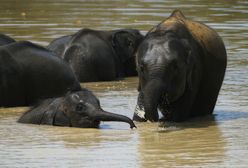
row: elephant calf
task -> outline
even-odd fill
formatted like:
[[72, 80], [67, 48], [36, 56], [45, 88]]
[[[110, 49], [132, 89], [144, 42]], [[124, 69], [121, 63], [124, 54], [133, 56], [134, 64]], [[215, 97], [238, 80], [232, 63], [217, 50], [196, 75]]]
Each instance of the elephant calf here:
[[135, 126], [132, 120], [125, 116], [120, 115], [107, 112], [101, 109], [99, 100], [93, 95], [93, 93], [85, 89], [83, 89], [80, 91], [68, 94], [63, 97], [55, 98], [48, 99], [41, 102], [40, 104], [29, 111], [23, 114], [17, 122], [23, 123], [38, 124], [42, 124], [58, 126], [78, 127], [85, 128], [98, 128], [101, 121], [117, 121], [129, 123], [131, 128], [134, 128]]
[[181, 11], [174, 11], [171, 16], [157, 26], [150, 30], [143, 41], [140, 45], [137, 51], [137, 66], [139, 77], [139, 92], [138, 101], [133, 119], [140, 121], [158, 121], [159, 119], [157, 108], [159, 108], [164, 116], [164, 120], [180, 122], [192, 117], [212, 114], [224, 77], [227, 61], [227, 57], [225, 47], [221, 37], [212, 29], [201, 23], [189, 20], [183, 15]]
[[110, 81], [119, 78], [130, 76], [136, 76], [137, 74], [135, 62], [135, 58], [134, 54], [143, 37], [138, 30], [132, 29], [124, 29], [109, 31], [101, 31], [89, 29], [83, 29], [78, 32], [72, 35], [62, 37], [55, 40], [50, 43], [47, 48], [53, 51], [68, 63], [76, 75], [80, 82]]
[[80, 84], [76, 78], [70, 67], [60, 59], [54, 55], [54, 53], [42, 47], [26, 41], [21, 41], [8, 44], [0, 47], [0, 106], [25, 106], [30, 105], [36, 102], [37, 100], [52, 97], [57, 97], [62, 95], [66, 93], [71, 90], [76, 91], [81, 89]]

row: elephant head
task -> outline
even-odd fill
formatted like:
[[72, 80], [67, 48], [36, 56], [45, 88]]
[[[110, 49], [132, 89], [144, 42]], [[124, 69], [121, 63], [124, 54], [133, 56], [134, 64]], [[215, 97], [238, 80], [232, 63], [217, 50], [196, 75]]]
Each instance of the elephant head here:
[[[166, 120], [181, 121], [188, 115], [189, 110], [184, 106], [188, 106], [192, 105], [192, 94], [195, 94], [192, 88], [192, 84], [194, 61], [194, 56], [195, 52], [192, 46], [192, 42], [193, 40], [187, 29], [181, 24], [173, 25], [175, 26], [156, 30], [158, 31], [149, 32], [142, 43], [140, 45], [137, 52], [137, 67], [139, 78], [139, 92], [138, 101], [133, 119], [136, 120], [143, 120], [158, 121], [159, 117], [157, 108], [159, 108], [164, 116]], [[198, 88], [194, 85], [194, 89]]]
[[135, 126], [132, 120], [125, 116], [120, 115], [104, 111], [100, 106], [100, 102], [93, 94], [93, 93], [83, 88], [82, 91], [80, 91], [68, 94], [64, 97], [54, 99], [46, 100], [38, 106], [24, 114], [19, 120], [19, 122], [24, 123], [40, 124], [44, 124], [60, 126], [78, 127], [85, 128], [98, 128], [101, 121], [117, 121], [129, 123], [131, 128], [135, 127]]
[[115, 30], [110, 32], [112, 32], [112, 36], [111, 38], [112, 42], [112, 46], [114, 50], [118, 56], [120, 60], [122, 65], [123, 65], [124, 69], [125, 76], [133, 76], [137, 75], [137, 72], [135, 62], [135, 53], [139, 45], [143, 39], [144, 37], [138, 30], [134, 29], [122, 29], [120, 30]]

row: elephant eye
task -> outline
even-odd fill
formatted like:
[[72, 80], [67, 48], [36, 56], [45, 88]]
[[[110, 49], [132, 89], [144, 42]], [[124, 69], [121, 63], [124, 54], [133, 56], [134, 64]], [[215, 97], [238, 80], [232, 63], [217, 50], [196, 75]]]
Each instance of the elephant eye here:
[[130, 41], [129, 44], [129, 46], [133, 47], [131, 46], [133, 46], [133, 42]]
[[132, 40], [127, 39], [129, 40], [127, 40], [127, 44], [130, 48], [131, 46], [132, 48], [133, 44]]
[[76, 107], [76, 111], [80, 113], [81, 112], [85, 111], [86, 109], [86, 105], [82, 103], [79, 103]]
[[144, 66], [143, 65], [139, 65], [139, 68], [140, 72], [144, 72]]

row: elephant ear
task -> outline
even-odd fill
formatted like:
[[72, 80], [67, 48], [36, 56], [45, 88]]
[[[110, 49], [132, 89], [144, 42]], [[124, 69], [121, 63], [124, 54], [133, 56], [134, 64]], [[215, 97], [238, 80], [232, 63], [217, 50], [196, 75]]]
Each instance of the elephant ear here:
[[[178, 40], [171, 40], [169, 43], [170, 50], [171, 49], [180, 52], [182, 56], [186, 66], [187, 66], [187, 85], [190, 90], [192, 89], [192, 73], [194, 66], [194, 61], [192, 51], [189, 40], [185, 39], [182, 39]], [[179, 49], [181, 50], [178, 50]]]
[[66, 126], [71, 127], [71, 123], [69, 118], [68, 118], [64, 112], [59, 110], [60, 111], [57, 111], [54, 117], [53, 121], [53, 125], [56, 126]]
[[112, 45], [115, 52], [119, 60], [121, 65], [119, 66], [121, 70], [120, 76], [136, 76], [137, 74], [135, 59], [135, 57], [134, 53], [141, 39], [140, 35], [139, 37], [139, 33], [132, 32], [130, 29], [130, 31], [126, 30], [120, 30], [122, 31], [117, 31], [113, 33], [112, 38]]
[[56, 126], [67, 126], [71, 127], [71, 122], [69, 116], [66, 114], [68, 114], [65, 102], [66, 100], [64, 99], [62, 100], [61, 100], [57, 103], [59, 103], [57, 109], [56, 107], [55, 114], [53, 120], [53, 125]]
[[53, 104], [52, 104], [54, 99], [52, 98], [48, 99], [45, 99], [47, 100], [37, 102], [31, 109], [22, 115], [18, 121], [18, 122], [23, 123], [39, 124], [43, 124], [52, 125], [55, 112], [53, 111], [55, 110], [51, 110], [51, 105], [53, 108]]
[[119, 57], [120, 61], [123, 63], [125, 62], [132, 57], [133, 57], [134, 48], [135, 38], [132, 34], [127, 31], [122, 30], [115, 32], [112, 36], [112, 46], [114, 49], [116, 53]]
[[192, 73], [194, 66], [194, 61], [193, 57], [192, 50], [189, 44], [189, 41], [185, 39], [184, 40], [183, 38], [182, 43], [186, 51], [185, 61], [188, 68], [187, 69], [187, 84], [189, 89], [191, 90], [192, 88], [192, 82], [193, 78], [192, 75], [193, 71]]

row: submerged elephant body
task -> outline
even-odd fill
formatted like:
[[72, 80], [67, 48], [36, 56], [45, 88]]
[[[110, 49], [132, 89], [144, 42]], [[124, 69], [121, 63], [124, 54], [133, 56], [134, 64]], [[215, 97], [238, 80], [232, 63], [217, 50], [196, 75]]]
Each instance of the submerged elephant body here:
[[133, 121], [127, 117], [113, 113], [107, 112], [101, 109], [99, 100], [93, 95], [93, 93], [85, 89], [80, 90], [82, 91], [75, 92], [70, 94], [66, 94], [66, 96], [57, 98], [53, 98], [42, 101], [40, 104], [29, 111], [25, 113], [21, 117], [17, 122], [23, 123], [38, 124], [42, 124], [58, 126], [80, 127], [83, 128], [98, 128], [101, 121], [117, 121], [129, 123], [131, 128], [135, 127]]
[[113, 80], [124, 77], [129, 76], [133, 76], [137, 75], [135, 63], [135, 58], [134, 53], [138, 45], [142, 41], [143, 37], [138, 30], [130, 29], [125, 29], [110, 31], [102, 31], [87, 29], [83, 29], [73, 35], [65, 36], [55, 40], [49, 44], [48, 49], [49, 49], [55, 52], [63, 59], [68, 63], [76, 75], [80, 82], [107, 81]]
[[183, 121], [191, 117], [211, 114], [215, 106], [219, 91], [221, 87], [225, 73], [227, 56], [224, 44], [222, 40], [214, 30], [201, 23], [192, 21], [185, 18], [183, 14], [179, 11], [174, 11], [171, 16], [148, 32], [144, 40], [139, 47], [137, 51], [137, 66], [139, 77], [139, 92], [138, 101], [133, 119], [139, 121], [158, 121], [159, 118], [157, 108], [160, 109], [164, 117], [163, 119], [169, 121]]
[[23, 106], [30, 105], [34, 103], [38, 100], [51, 97], [57, 97], [62, 95], [71, 90], [80, 90], [81, 88], [79, 83], [69, 66], [60, 59], [54, 56], [52, 52], [44, 48], [29, 42], [24, 41], [20, 42], [17, 42], [6, 45], [0, 47], [0, 106]]

